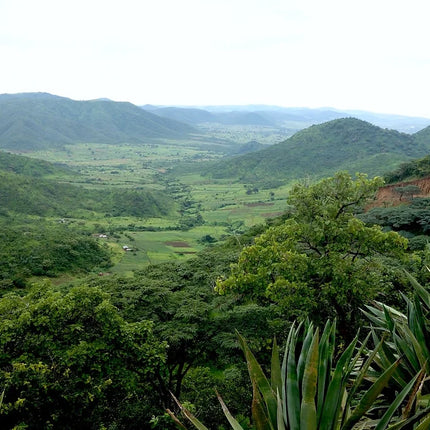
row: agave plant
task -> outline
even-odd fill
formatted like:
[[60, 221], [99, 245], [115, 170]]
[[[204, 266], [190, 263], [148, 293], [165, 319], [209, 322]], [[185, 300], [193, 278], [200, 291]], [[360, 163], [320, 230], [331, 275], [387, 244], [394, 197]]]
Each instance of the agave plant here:
[[[367, 306], [367, 311], [363, 311], [372, 324], [371, 330], [374, 341], [378, 342], [381, 336], [388, 334], [390, 341], [385, 343], [375, 358], [375, 362], [380, 370], [384, 370], [400, 357], [403, 357], [402, 362], [393, 375], [393, 380], [399, 389], [404, 387], [407, 383], [420, 369], [424, 369], [426, 375], [430, 375], [430, 292], [415, 280], [411, 275], [407, 274], [414, 289], [414, 297], [410, 299], [403, 295], [406, 305], [407, 313], [405, 314], [376, 301], [373, 306]], [[417, 392], [417, 403], [413, 406], [417, 409], [429, 406], [430, 402], [430, 386], [428, 378], [424, 378], [420, 388]]]
[[[303, 324], [293, 325], [289, 333], [282, 363], [279, 357], [279, 349], [275, 340], [272, 351], [271, 378], [267, 378], [243, 337], [238, 337], [246, 358], [253, 389], [252, 415], [255, 428], [261, 430], [348, 430], [353, 428], [373, 406], [400, 364], [400, 359], [396, 360], [370, 384], [365, 378], [373, 361], [382, 348], [383, 338], [365, 359], [366, 345], [370, 335], [360, 345], [357, 335], [335, 363], [335, 324], [328, 321], [320, 337], [319, 330], [308, 322]], [[409, 404], [415, 396], [417, 386], [423, 377], [424, 371], [420, 371], [410, 379], [378, 421], [372, 423], [372, 428], [383, 430], [387, 428], [400, 429], [420, 421], [424, 417], [424, 412], [404, 419], [393, 426], [387, 427], [409, 395]], [[242, 430], [241, 426], [230, 413], [219, 396], [224, 412], [233, 430]], [[186, 410], [182, 408], [184, 415], [200, 430], [208, 429]], [[424, 424], [419, 424], [419, 430], [425, 429]]]

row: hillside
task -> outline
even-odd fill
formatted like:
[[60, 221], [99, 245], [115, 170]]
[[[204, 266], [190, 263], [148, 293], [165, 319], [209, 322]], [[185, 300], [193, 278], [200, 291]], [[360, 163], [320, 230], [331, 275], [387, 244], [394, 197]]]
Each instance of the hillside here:
[[263, 150], [219, 162], [206, 170], [205, 174], [217, 178], [235, 178], [245, 181], [252, 181], [257, 182], [275, 179], [290, 180], [309, 176], [318, 178], [330, 175], [339, 170], [359, 171], [373, 175], [382, 174], [396, 167], [400, 162], [411, 158], [425, 155], [430, 149], [430, 140], [417, 140], [415, 136], [391, 130], [386, 130], [354, 118], [338, 119], [310, 127], [297, 133], [287, 140]]
[[141, 143], [150, 138], [180, 138], [194, 131], [189, 125], [155, 115], [127, 102], [115, 102], [108, 100], [77, 101], [44, 93], [23, 93], [21, 94], [6, 94], [0, 95], [0, 147], [15, 151], [23, 151], [54, 147], [81, 142], [106, 143]]
[[72, 175], [76, 176], [78, 174], [65, 165], [56, 165], [43, 160], [35, 159], [23, 156], [0, 151], [0, 172], [6, 172], [20, 174], [33, 177], [48, 177], [53, 175], [57, 176], [68, 175]]
[[44, 216], [74, 217], [82, 211], [93, 211], [114, 216], [162, 216], [171, 213], [175, 205], [172, 199], [161, 192], [152, 190], [111, 188], [101, 189], [87, 189], [82, 187], [60, 182], [58, 178], [74, 180], [80, 175], [69, 168], [52, 164], [48, 162], [19, 155], [11, 154], [0, 151], [0, 205], [3, 215], [9, 211], [18, 214]]
[[73, 185], [60, 183], [54, 180], [42, 179], [0, 171], [0, 206], [3, 212], [7, 210], [16, 213], [41, 216], [76, 217], [82, 216], [82, 211], [93, 211], [112, 216], [160, 216], [169, 214], [173, 209], [174, 205], [172, 200], [162, 192], [142, 190], [127, 190], [118, 188], [105, 190], [87, 189]]
[[395, 171], [389, 172], [385, 175], [385, 179], [388, 184], [390, 184], [412, 180], [422, 178], [430, 175], [430, 154], [422, 158], [409, 161], [401, 164]]

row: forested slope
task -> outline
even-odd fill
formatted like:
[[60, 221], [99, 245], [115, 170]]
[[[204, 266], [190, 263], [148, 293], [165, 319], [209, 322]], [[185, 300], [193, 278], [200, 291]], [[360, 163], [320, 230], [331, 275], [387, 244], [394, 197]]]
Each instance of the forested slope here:
[[217, 178], [237, 178], [247, 181], [262, 181], [270, 179], [277, 179], [288, 180], [302, 178], [307, 176], [316, 177], [324, 177], [340, 170], [348, 170], [353, 173], [357, 171], [368, 173], [369, 175], [382, 174], [393, 168], [403, 160], [424, 155], [430, 150], [430, 141], [424, 138], [418, 139], [412, 135], [384, 129], [354, 118], [347, 118], [334, 120], [326, 123], [310, 127], [297, 133], [285, 141], [260, 151], [225, 160], [206, 170], [205, 174]]

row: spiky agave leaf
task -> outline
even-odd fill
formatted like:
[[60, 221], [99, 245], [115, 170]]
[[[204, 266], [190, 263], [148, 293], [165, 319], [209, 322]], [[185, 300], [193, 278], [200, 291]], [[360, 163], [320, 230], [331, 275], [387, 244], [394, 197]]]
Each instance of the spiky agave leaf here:
[[[273, 390], [261, 367], [250, 349], [245, 339], [236, 331], [240, 345], [245, 355], [246, 360], [251, 381], [253, 385], [254, 398], [253, 405], [255, 401], [255, 411], [259, 421], [262, 419], [261, 414], [264, 413], [267, 421], [274, 430], [276, 428], [277, 412], [277, 402], [276, 395]], [[258, 396], [260, 392], [265, 404], [265, 408], [261, 408]]]
[[[184, 407], [174, 395], [173, 393], [170, 393], [173, 398], [186, 418], [199, 430], [210, 430], [200, 422], [186, 407]], [[175, 422], [182, 426], [184, 428], [186, 427], [176, 418]]]
[[300, 430], [317, 430], [317, 414], [315, 400], [317, 392], [318, 371], [319, 339], [319, 330], [317, 329], [314, 334], [306, 356], [305, 365], [303, 370], [302, 387], [302, 397], [300, 415]]

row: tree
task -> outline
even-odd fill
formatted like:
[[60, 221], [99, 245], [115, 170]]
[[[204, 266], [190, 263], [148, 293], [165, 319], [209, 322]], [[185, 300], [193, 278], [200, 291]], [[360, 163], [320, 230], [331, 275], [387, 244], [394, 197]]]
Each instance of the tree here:
[[415, 194], [416, 195], [421, 193], [421, 189], [419, 186], [415, 185], [404, 185], [406, 186], [402, 186], [394, 188], [394, 190], [400, 195], [399, 199], [401, 202], [403, 197], [406, 197], [407, 201], [409, 199], [413, 199]]
[[[254, 351], [262, 351], [268, 356], [268, 348], [274, 335], [278, 337], [285, 332], [281, 323], [276, 320], [278, 316], [270, 307], [253, 304], [242, 305], [234, 296], [220, 296], [214, 292], [214, 285], [217, 277], [228, 273], [230, 264], [238, 259], [237, 241], [233, 239], [229, 243], [223, 244], [208, 248], [199, 255], [185, 262], [173, 262], [147, 266], [144, 270], [134, 273], [134, 277], [95, 277], [93, 283], [111, 294], [111, 299], [125, 319], [129, 321], [150, 320], [154, 322], [153, 330], [156, 337], [167, 341], [168, 345], [166, 361], [159, 368], [155, 377], [156, 385], [153, 395], [164, 409], [175, 408], [171, 393], [182, 400], [192, 402], [213, 428], [217, 428], [223, 413], [216, 402], [217, 411], [203, 407], [205, 397], [204, 392], [214, 396], [214, 386], [223, 386], [226, 400], [234, 398], [234, 411], [241, 414], [248, 410], [246, 396], [234, 396], [238, 389], [237, 384], [238, 374], [242, 375], [242, 355], [233, 330], [240, 330], [247, 338]], [[207, 367], [211, 368], [211, 378], [202, 377]], [[246, 243], [246, 237], [240, 237]], [[229, 372], [224, 375], [226, 367]], [[193, 392], [200, 393], [197, 397]]]
[[21, 424], [34, 428], [100, 428], [104, 427], [127, 428], [141, 428], [143, 421], [148, 421], [154, 409], [152, 402], [152, 383], [156, 370], [165, 358], [165, 344], [153, 338], [151, 322], [126, 323], [109, 301], [107, 295], [97, 288], [76, 287], [64, 296], [45, 286], [34, 289], [23, 298], [16, 295], [5, 296], [0, 301], [0, 387], [5, 390], [3, 402], [0, 412], [0, 426], [7, 429]]
[[407, 240], [393, 232], [384, 233], [378, 226], [368, 227], [354, 216], [354, 212], [368, 200], [382, 184], [381, 178], [367, 179], [366, 175], [360, 175], [354, 180], [346, 172], [341, 172], [332, 177], [313, 184], [297, 184], [292, 189], [287, 202], [290, 206], [290, 217], [281, 225], [272, 227], [255, 239], [254, 244], [243, 249], [237, 263], [232, 265], [231, 274], [227, 279], [219, 279], [216, 288], [219, 293], [235, 292], [246, 296], [251, 300], [265, 303], [276, 302], [290, 319], [306, 315], [321, 324], [328, 318], [337, 318], [344, 336], [349, 337], [355, 332], [360, 307], [389, 286], [386, 265], [381, 261], [380, 256], [401, 258], [407, 245]]

